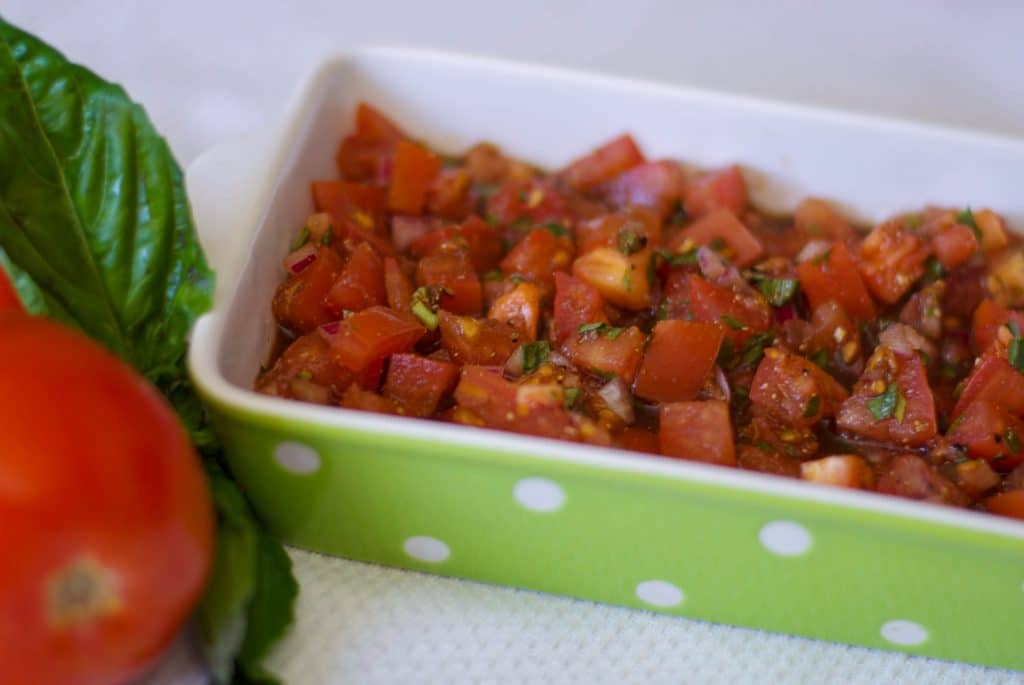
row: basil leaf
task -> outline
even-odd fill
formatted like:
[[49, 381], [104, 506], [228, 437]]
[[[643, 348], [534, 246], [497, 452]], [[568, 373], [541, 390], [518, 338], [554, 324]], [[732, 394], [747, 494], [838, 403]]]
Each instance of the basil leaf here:
[[720, 318], [722, 322], [723, 322], [731, 328], [735, 330], [742, 330], [746, 328], [746, 325], [735, 318], [729, 315], [722, 315]]
[[760, 291], [765, 297], [771, 305], [778, 307], [783, 305], [789, 301], [795, 296], [799, 289], [799, 281], [795, 279], [775, 278], [765, 278], [758, 281], [757, 286]]
[[1008, 346], [1008, 361], [1013, 367], [1019, 371], [1024, 372], [1024, 338], [1016, 335], [1010, 342]]
[[896, 416], [897, 420], [902, 421], [906, 400], [895, 383], [889, 383], [882, 393], [867, 401], [867, 407], [876, 420], [884, 420]]
[[811, 418], [817, 415], [819, 411], [821, 403], [820, 397], [817, 395], [813, 395], [809, 400], [803, 414], [803, 418]]
[[979, 227], [976, 222], [975, 218], [971, 209], [968, 207], [956, 214], [956, 219], [957, 223], [964, 225], [970, 228], [976, 239], [979, 244], [982, 242], [983, 235]]
[[546, 341], [538, 341], [523, 345], [523, 374], [527, 375], [534, 372], [542, 365], [548, 361], [550, 352], [550, 344]]

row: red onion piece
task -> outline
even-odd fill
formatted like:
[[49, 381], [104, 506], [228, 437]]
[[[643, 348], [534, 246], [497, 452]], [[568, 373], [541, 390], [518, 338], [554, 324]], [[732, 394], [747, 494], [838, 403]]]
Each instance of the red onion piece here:
[[597, 393], [604, 401], [608, 409], [620, 417], [626, 424], [632, 424], [635, 420], [634, 408], [630, 391], [622, 379], [616, 376], [599, 389]]
[[299, 274], [311, 265], [316, 259], [316, 246], [312, 243], [307, 243], [290, 254], [285, 258], [284, 263], [285, 268], [293, 275]]

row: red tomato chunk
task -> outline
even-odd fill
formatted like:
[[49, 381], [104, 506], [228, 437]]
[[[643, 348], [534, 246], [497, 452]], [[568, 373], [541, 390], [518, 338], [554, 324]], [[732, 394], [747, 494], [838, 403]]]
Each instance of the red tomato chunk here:
[[1024, 519], [1024, 246], [999, 214], [989, 208], [927, 207], [859, 227], [825, 199], [805, 198], [790, 217], [767, 214], [753, 205], [739, 165], [695, 172], [679, 160], [649, 160], [628, 133], [608, 141], [549, 174], [485, 141], [456, 156], [430, 149], [384, 114], [363, 102], [354, 110], [354, 125], [336, 150], [338, 177], [312, 179], [310, 214], [281, 229], [280, 244], [291, 244], [270, 309], [280, 329], [279, 345], [254, 384], [257, 391], [275, 397], [394, 416], [405, 416], [647, 453], [977, 510]]

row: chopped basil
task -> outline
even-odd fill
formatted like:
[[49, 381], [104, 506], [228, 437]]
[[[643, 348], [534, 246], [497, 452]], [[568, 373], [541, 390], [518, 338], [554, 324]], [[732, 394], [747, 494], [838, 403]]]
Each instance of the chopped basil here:
[[1008, 361], [1013, 367], [1019, 371], [1024, 372], [1024, 337], [1016, 336], [1010, 342], [1008, 348]]
[[813, 395], [808, 402], [803, 414], [803, 418], [811, 418], [815, 416], [819, 413], [821, 402], [819, 396]]
[[809, 357], [809, 360], [824, 370], [828, 371], [829, 361], [829, 355], [828, 350], [823, 348], [818, 350]]
[[313, 376], [312, 372], [308, 369], [302, 369], [296, 374], [297, 378], [304, 380], [312, 380]]
[[923, 350], [917, 350], [918, 354], [922, 361], [925, 366], [929, 366], [931, 363], [931, 357], [928, 353]]
[[557, 222], [548, 222], [542, 226], [557, 237], [565, 237], [569, 235], [568, 230], [561, 224]]
[[920, 213], [908, 213], [903, 216], [903, 222], [905, 226], [913, 230], [921, 227], [923, 219]]
[[500, 223], [498, 217], [493, 214], [487, 214], [485, 219], [488, 225], [492, 227], [496, 226]]
[[742, 330], [746, 328], [746, 325], [735, 318], [729, 315], [722, 315], [720, 318], [723, 322], [731, 328], [735, 330]]
[[325, 246], [330, 246], [333, 242], [333, 227], [329, 225], [322, 236], [321, 235], [320, 243]]
[[923, 278], [924, 283], [931, 283], [940, 279], [945, 275], [945, 270], [941, 263], [933, 255], [925, 261], [925, 270]]
[[619, 327], [613, 327], [601, 322], [594, 322], [580, 325], [577, 332], [582, 336], [592, 333], [598, 336], [602, 336], [606, 337], [610, 340], [616, 340], [625, 330], [625, 328]]
[[631, 263], [626, 270], [623, 277], [623, 284], [627, 292], [632, 292], [632, 274], [633, 266]]
[[729, 338], [724, 338], [718, 353], [716, 361], [721, 367], [730, 367], [733, 360], [735, 352], [733, 341]]
[[580, 389], [576, 387], [565, 388], [564, 395], [564, 405], [566, 409], [571, 409], [575, 405], [580, 393]]
[[794, 297], [798, 291], [799, 287], [799, 281], [795, 279], [777, 278], [763, 278], [758, 281], [757, 286], [760, 291], [773, 306], [782, 306]]
[[765, 347], [771, 345], [774, 340], [774, 336], [769, 333], [758, 333], [746, 340], [740, 351], [742, 364], [751, 365], [757, 364], [763, 356]]
[[752, 444], [757, 448], [762, 451], [766, 452], [770, 452], [774, 453], [775, 449], [772, 444], [764, 440], [757, 440]]
[[1015, 321], [1008, 321], [1006, 324], [1008, 328], [1015, 337], [1021, 337], [1021, 331], [1018, 325]]
[[518, 275], [514, 275], [509, 277], [509, 279], [513, 284], [517, 285], [523, 283], [526, 279]]
[[695, 265], [697, 264], [697, 248], [694, 247], [682, 253], [674, 253], [663, 248], [659, 248], [655, 251], [655, 255], [661, 258], [672, 267]]
[[708, 243], [708, 247], [712, 250], [720, 253], [724, 251], [728, 246], [727, 242], [723, 238], [719, 237], [715, 237]]
[[952, 431], [958, 428], [964, 421], [966, 417], [966, 413], [961, 413], [949, 426], [947, 432]]
[[536, 342], [528, 343], [522, 346], [523, 358], [523, 374], [529, 374], [537, 370], [540, 366], [547, 362], [550, 354], [550, 344], [546, 341], [538, 341]]
[[688, 221], [689, 217], [685, 209], [681, 200], [676, 200], [670, 211], [667, 223], [671, 225], [676, 224], [682, 224]]
[[605, 337], [610, 340], [614, 340], [618, 337], [623, 333], [625, 329], [621, 327], [610, 327], [605, 329], [604, 333]]
[[308, 227], [304, 226], [291, 244], [291, 250], [294, 251], [300, 248], [308, 242], [310, 237], [310, 231]]
[[631, 222], [627, 222], [625, 226], [618, 231], [617, 238], [617, 249], [624, 255], [628, 256], [640, 251], [647, 245], [647, 237], [639, 233], [631, 227]]
[[498, 269], [493, 269], [483, 274], [483, 281], [499, 281], [504, 278], [503, 273]]
[[578, 333], [582, 334], [594, 331], [599, 331], [603, 327], [608, 325], [600, 322], [593, 322], [591, 323], [583, 324], [578, 327]]
[[960, 224], [964, 225], [970, 228], [979, 244], [982, 242], [983, 235], [975, 220], [972, 210], [968, 207], [956, 214], [956, 221]]
[[1012, 453], [1018, 453], [1021, 449], [1021, 444], [1020, 439], [1014, 428], [1009, 428], [1003, 433], [1003, 438], [1007, 447]]
[[905, 412], [906, 404], [905, 398], [896, 383], [890, 383], [881, 394], [867, 401], [867, 407], [875, 419], [880, 421], [895, 417], [898, 421], [902, 421]]

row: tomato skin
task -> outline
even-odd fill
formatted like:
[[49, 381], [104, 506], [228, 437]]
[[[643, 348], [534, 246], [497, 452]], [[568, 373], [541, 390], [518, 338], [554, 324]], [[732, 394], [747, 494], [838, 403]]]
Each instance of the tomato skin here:
[[320, 333], [312, 332], [301, 336], [289, 345], [269, 370], [260, 376], [257, 382], [258, 391], [266, 394], [284, 397], [299, 397], [304, 387], [302, 380], [327, 390], [327, 400], [339, 398], [351, 382], [353, 377], [351, 372], [332, 357], [330, 346]]
[[1004, 410], [1016, 416], [1024, 416], [1024, 375], [1007, 362], [1005, 347], [996, 341], [981, 357], [965, 380], [959, 397], [951, 415], [952, 420], [956, 420], [963, 411], [975, 401], [981, 399], [989, 400]]
[[932, 239], [932, 249], [936, 257], [945, 269], [952, 270], [970, 258], [978, 248], [978, 242], [972, 230], [966, 226], [955, 222], [942, 227]]
[[643, 249], [629, 256], [624, 255], [616, 249], [605, 247], [593, 250], [577, 258], [572, 265], [572, 272], [575, 277], [597, 289], [605, 300], [620, 307], [632, 310], [640, 310], [650, 306], [651, 295], [647, 272], [652, 253], [650, 249]]
[[806, 429], [824, 418], [833, 416], [841, 403], [847, 399], [848, 393], [837, 381], [821, 368], [804, 358], [773, 347], [766, 350], [753, 379], [750, 390], [750, 399], [757, 414], [769, 417], [778, 422]]
[[602, 373], [612, 373], [620, 377], [628, 384], [632, 383], [640, 363], [644, 344], [646, 337], [637, 327], [631, 326], [612, 339], [609, 335], [589, 333], [576, 335], [569, 338], [566, 344], [566, 353], [575, 364], [588, 371]]
[[469, 259], [477, 273], [483, 273], [495, 267], [501, 259], [503, 252], [502, 239], [498, 232], [475, 215], [469, 217], [460, 225], [447, 226], [427, 233], [412, 242], [409, 249], [415, 257], [436, 256], [442, 254], [452, 254], [463, 255]]
[[562, 272], [556, 272], [554, 276], [555, 292], [553, 310], [553, 321], [552, 340], [559, 344], [577, 332], [580, 326], [589, 323], [608, 323], [603, 300], [598, 290], [592, 286], [574, 277]]
[[[937, 425], [934, 401], [923, 362], [917, 354], [905, 354], [884, 346], [879, 346], [872, 355], [863, 374], [855, 386], [853, 394], [843, 403], [837, 414], [837, 425], [842, 430], [867, 439], [912, 446], [922, 446], [937, 435]], [[895, 383], [905, 399], [905, 407], [902, 421], [893, 415], [883, 419], [876, 419], [867, 404], [883, 392], [890, 383]]]
[[979, 354], [988, 349], [996, 338], [999, 327], [1010, 322], [1015, 323], [1020, 329], [1024, 331], [1024, 314], [1006, 308], [989, 299], [984, 299], [975, 310], [972, 317], [971, 341], [973, 350]]
[[416, 280], [420, 286], [440, 286], [446, 290], [441, 296], [441, 307], [456, 314], [479, 315], [483, 304], [483, 293], [480, 281], [470, 262], [461, 256], [453, 255], [439, 255], [421, 259], [417, 266]]
[[641, 207], [649, 209], [660, 219], [664, 219], [681, 198], [686, 186], [686, 179], [682, 169], [678, 163], [666, 160], [641, 164], [626, 171], [610, 182], [605, 190], [605, 196], [616, 208]]
[[634, 390], [638, 396], [648, 400], [660, 402], [671, 402], [695, 399], [714, 366], [724, 335], [721, 325], [673, 320], [665, 320], [657, 323], [645, 351], [636, 379]]
[[360, 243], [351, 254], [340, 275], [325, 297], [325, 303], [336, 319], [345, 310], [358, 311], [370, 306], [385, 304], [387, 299], [384, 278], [384, 266], [382, 260], [367, 243]]
[[357, 375], [378, 366], [390, 355], [410, 350], [427, 332], [412, 315], [397, 312], [381, 306], [373, 306], [353, 314], [337, 323], [337, 331], [332, 333], [321, 332], [326, 335], [334, 356], [338, 361]]
[[572, 213], [565, 200], [550, 183], [534, 179], [524, 180], [510, 179], [503, 183], [495, 194], [488, 199], [486, 207], [487, 218], [505, 226], [520, 221], [526, 220], [533, 224], [541, 224], [547, 222], [561, 222], [571, 217]]
[[986, 460], [995, 471], [1009, 472], [1024, 461], [1024, 445], [1018, 444], [1015, 451], [1005, 438], [1010, 430], [1017, 436], [1024, 436], [1024, 421], [1014, 417], [1001, 409], [993, 402], [983, 399], [978, 399], [966, 407], [957, 417], [946, 437], [950, 443], [966, 447], [968, 455], [973, 458]]
[[438, 314], [442, 346], [455, 362], [462, 364], [493, 366], [503, 365], [524, 339], [524, 333], [516, 326], [493, 319], [478, 319], [466, 316], [457, 316], [442, 309]]
[[422, 212], [427, 200], [428, 193], [441, 168], [441, 160], [430, 151], [412, 142], [401, 140], [395, 145], [394, 165], [387, 200], [388, 208], [393, 212], [417, 215]]
[[488, 318], [494, 319], [514, 325], [523, 331], [525, 340], [536, 341], [541, 314], [541, 305], [542, 293], [539, 287], [532, 283], [525, 281], [518, 284], [510, 291], [498, 297], [491, 306], [488, 313]]
[[865, 321], [873, 321], [875, 317], [875, 308], [870, 295], [847, 247], [842, 243], [836, 243], [832, 247], [828, 257], [818, 265], [814, 260], [801, 263], [797, 267], [797, 273], [803, 290], [807, 295], [812, 311], [831, 300], [835, 300], [850, 317]]
[[574, 231], [578, 255], [582, 255], [600, 247], [617, 248], [620, 231], [624, 229], [634, 233], [647, 247], [655, 247], [661, 245], [661, 221], [655, 214], [643, 208], [633, 207], [621, 212], [600, 215], [577, 223]]
[[717, 238], [724, 241], [729, 251], [725, 256], [738, 267], [743, 268], [752, 264], [763, 254], [764, 250], [759, 240], [743, 225], [732, 211], [724, 208], [708, 212], [695, 222], [677, 235], [670, 245], [670, 250], [679, 251], [688, 241], [695, 245], [707, 245]]
[[344, 266], [341, 257], [330, 247], [318, 247], [314, 262], [300, 273], [291, 276], [279, 286], [275, 294], [272, 305], [273, 314], [280, 324], [297, 333], [306, 333], [336, 318], [324, 300]]
[[687, 214], [692, 217], [700, 217], [717, 209], [726, 208], [739, 215], [746, 210], [748, 203], [748, 196], [745, 181], [738, 166], [732, 165], [704, 175], [689, 182], [684, 193], [684, 207]]
[[[0, 470], [4, 475], [3, 495], [0, 499], [0, 544], [18, 553], [6, 555], [0, 567], [0, 664], [4, 664], [3, 680], [12, 685], [96, 685], [129, 681], [141, 674], [175, 637], [203, 590], [213, 558], [214, 517], [208, 487], [199, 461], [173, 411], [141, 377], [88, 338], [51, 320], [18, 315], [0, 320], [0, 413], [4, 418], [4, 430], [0, 432]], [[106, 589], [92, 596], [91, 606], [79, 601], [77, 613], [53, 600], [54, 583], [66, 582], [75, 568]]]
[[427, 205], [426, 209], [429, 213], [448, 219], [461, 220], [472, 212], [472, 202], [469, 194], [471, 179], [469, 173], [463, 169], [441, 169], [428, 191]]
[[[771, 323], [771, 311], [766, 301], [758, 295], [750, 296], [734, 293], [730, 290], [713, 284], [694, 274], [690, 274], [687, 279], [687, 285], [690, 296], [690, 307], [695, 320], [703, 322], [721, 324], [724, 328], [726, 337], [739, 345], [756, 332], [767, 330]], [[725, 317], [730, 317], [744, 326], [741, 330], [729, 325]]]
[[384, 282], [387, 305], [394, 310], [402, 312], [409, 311], [413, 289], [411, 283], [395, 259], [387, 256], [384, 261]]
[[551, 231], [544, 229], [534, 229], [512, 248], [500, 263], [501, 270], [507, 276], [518, 276], [550, 288], [553, 284], [555, 271], [566, 271], [572, 263], [573, 254], [571, 245], [567, 240], [555, 236]]
[[1024, 490], [1017, 490], [998, 494], [989, 497], [984, 500], [984, 504], [989, 512], [1008, 517], [1017, 519], [1024, 520]]
[[356, 135], [369, 140], [376, 140], [397, 141], [407, 137], [405, 133], [388, 117], [378, 110], [365, 102], [361, 102], [357, 105], [356, 116]]
[[443, 398], [453, 390], [459, 378], [459, 367], [452, 363], [423, 357], [407, 353], [400, 353], [391, 356], [385, 382], [382, 393], [397, 403], [407, 415], [424, 417], [432, 415]]
[[728, 404], [720, 400], [704, 400], [661, 404], [659, 415], [659, 443], [662, 455], [726, 466], [736, 466], [736, 460]]
[[577, 190], [588, 190], [612, 179], [623, 172], [644, 162], [644, 157], [632, 137], [628, 134], [617, 137], [570, 164], [561, 174], [562, 179], [571, 187]]

